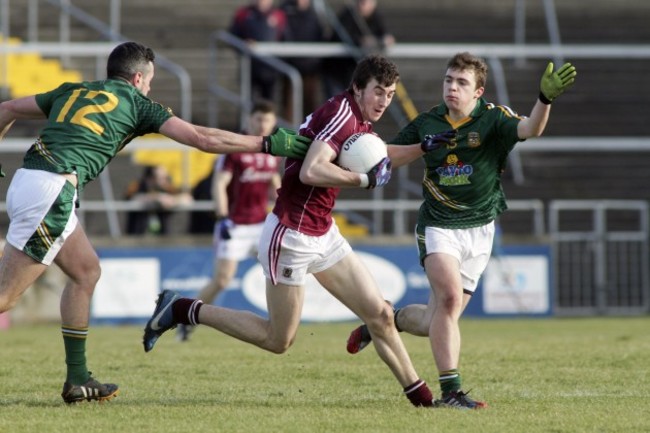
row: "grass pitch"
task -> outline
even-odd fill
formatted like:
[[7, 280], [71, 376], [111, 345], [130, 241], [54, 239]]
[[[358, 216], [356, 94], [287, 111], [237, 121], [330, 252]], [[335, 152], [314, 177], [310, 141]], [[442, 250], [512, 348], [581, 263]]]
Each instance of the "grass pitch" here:
[[[461, 367], [465, 387], [476, 397], [489, 401], [490, 409], [476, 411], [413, 408], [401, 393], [401, 388], [371, 347], [354, 356], [345, 353], [345, 340], [356, 323], [302, 325], [296, 342], [286, 355], [273, 355], [206, 328], [198, 329], [189, 343], [179, 344], [172, 333], [164, 335], [151, 353], [145, 354], [141, 345], [142, 327], [92, 327], [88, 347], [89, 366], [99, 380], [119, 383], [121, 392], [117, 398], [104, 404], [90, 403], [66, 406], [59, 395], [65, 375], [63, 346], [59, 325], [15, 327], [0, 333], [0, 432], [35, 432], [255, 432], [502, 432], [650, 432], [650, 318], [631, 318], [504, 320], [462, 320], [463, 344]], [[437, 391], [436, 374], [427, 339], [402, 334], [417, 371]]]

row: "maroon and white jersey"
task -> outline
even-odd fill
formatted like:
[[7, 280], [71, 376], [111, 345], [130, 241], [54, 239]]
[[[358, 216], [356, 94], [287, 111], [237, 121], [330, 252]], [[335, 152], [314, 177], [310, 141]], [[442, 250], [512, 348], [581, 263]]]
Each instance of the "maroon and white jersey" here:
[[264, 221], [267, 214], [267, 206], [269, 202], [269, 189], [274, 175], [278, 173], [279, 159], [271, 155], [259, 153], [238, 153], [222, 155], [216, 162], [216, 171], [227, 171], [232, 173], [232, 178], [227, 188], [229, 213], [228, 217], [236, 224], [256, 224]]
[[[326, 233], [332, 224], [331, 214], [341, 188], [316, 187], [304, 184], [300, 181], [299, 176], [303, 161], [298, 159], [287, 159], [285, 166], [285, 171], [273, 213], [277, 215], [281, 224], [292, 229], [311, 236], [320, 236]], [[300, 135], [327, 143], [338, 154], [344, 142], [352, 135], [359, 132], [372, 132], [372, 124], [364, 120], [351, 92], [346, 91], [330, 99], [313, 113], [309, 115], [298, 131]]]

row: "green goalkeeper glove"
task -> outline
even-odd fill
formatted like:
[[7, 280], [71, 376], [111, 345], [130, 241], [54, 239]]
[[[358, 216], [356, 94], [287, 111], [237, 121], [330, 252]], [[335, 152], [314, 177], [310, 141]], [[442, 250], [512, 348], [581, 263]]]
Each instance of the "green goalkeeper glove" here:
[[284, 128], [278, 128], [275, 132], [268, 136], [263, 136], [262, 152], [277, 156], [301, 159], [304, 157], [312, 141], [311, 139], [299, 135], [294, 131]]
[[540, 93], [539, 98], [542, 103], [549, 104], [560, 95], [574, 83], [577, 73], [576, 68], [569, 63], [565, 63], [560, 69], [553, 73], [554, 66], [553, 62], [549, 62], [540, 82]]

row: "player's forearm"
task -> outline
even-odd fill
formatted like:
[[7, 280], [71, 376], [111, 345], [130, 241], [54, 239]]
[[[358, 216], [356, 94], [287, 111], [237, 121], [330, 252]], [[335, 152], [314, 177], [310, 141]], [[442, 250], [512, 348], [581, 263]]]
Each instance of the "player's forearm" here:
[[223, 217], [227, 217], [229, 213], [228, 210], [227, 194], [225, 191], [218, 192], [214, 198], [215, 216], [218, 218]]
[[4, 137], [13, 124], [17, 117], [13, 111], [9, 107], [8, 101], [4, 103], [0, 104], [0, 141]]
[[320, 187], [327, 187], [344, 188], [359, 187], [361, 182], [360, 178], [360, 174], [347, 171], [332, 163], [323, 163], [325, 162], [311, 165], [303, 165], [300, 174], [300, 180], [305, 184]]
[[200, 140], [199, 149], [209, 153], [219, 153], [224, 154], [228, 153], [251, 152], [261, 152], [263, 137], [259, 136], [253, 136], [237, 134], [232, 132], [214, 128], [198, 127], [199, 132], [202, 136], [202, 140]]
[[37, 104], [34, 96], [29, 96], [0, 103], [0, 138], [1, 140], [17, 119], [34, 119], [43, 118], [44, 114]]
[[388, 156], [391, 160], [393, 168], [399, 167], [408, 164], [413, 161], [423, 156], [423, 152], [421, 148], [421, 144], [419, 142], [418, 144], [408, 145], [387, 145], [387, 152]]
[[549, 119], [550, 111], [550, 104], [544, 104], [538, 98], [528, 118], [521, 120], [518, 127], [518, 135], [520, 139], [525, 139], [540, 136], [543, 132]]

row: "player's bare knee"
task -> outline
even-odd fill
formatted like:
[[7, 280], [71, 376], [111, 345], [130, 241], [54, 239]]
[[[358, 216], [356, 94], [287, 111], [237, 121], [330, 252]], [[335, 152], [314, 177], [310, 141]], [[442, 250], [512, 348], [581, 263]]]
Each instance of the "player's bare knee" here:
[[378, 335], [385, 335], [388, 330], [394, 327], [394, 314], [392, 309], [388, 304], [384, 304], [377, 314], [365, 321], [371, 334]]
[[68, 275], [70, 278], [76, 285], [89, 288], [90, 290], [94, 290], [94, 288], [101, 276], [101, 268], [98, 261], [83, 267], [80, 271], [75, 273], [75, 275]]
[[446, 312], [451, 313], [462, 310], [463, 300], [463, 296], [461, 291], [459, 294], [454, 293], [448, 294], [444, 294], [436, 299], [437, 309], [441, 309]]
[[271, 352], [275, 354], [282, 354], [286, 352], [293, 345], [294, 339], [290, 339], [272, 340], [267, 348]]

